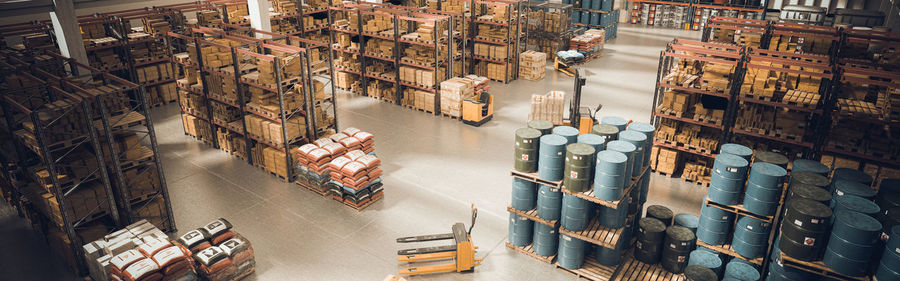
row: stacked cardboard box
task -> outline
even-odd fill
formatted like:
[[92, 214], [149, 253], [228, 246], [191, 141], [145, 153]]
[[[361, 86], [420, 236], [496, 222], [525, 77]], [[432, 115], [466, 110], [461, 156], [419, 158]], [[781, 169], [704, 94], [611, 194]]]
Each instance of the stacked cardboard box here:
[[719, 125], [721, 125], [724, 117], [724, 109], [709, 109], [704, 107], [702, 103], [696, 103], [694, 106], [694, 114], [693, 118], [694, 120], [707, 122]]
[[669, 90], [663, 93], [663, 98], [657, 110], [666, 114], [671, 114], [679, 117], [686, 116], [690, 113], [690, 109], [696, 104], [698, 104], [696, 95], [673, 90]]
[[335, 83], [334, 81], [336, 87], [347, 91], [356, 92], [360, 91], [359, 87], [361, 87], [360, 79], [358, 75], [340, 71], [335, 72]]
[[282, 129], [285, 129], [287, 133], [287, 140], [290, 141], [305, 136], [306, 132], [306, 127], [305, 118], [302, 116], [295, 116], [288, 120], [284, 125], [274, 122], [264, 118], [253, 115], [245, 115], [245, 123], [247, 127], [247, 133], [257, 138], [279, 146], [284, 146], [284, 135]]
[[812, 54], [828, 55], [830, 50], [832, 41], [827, 39], [819, 38], [807, 38], [799, 36], [785, 35], [775, 34], [771, 36], [768, 49], [771, 50]]
[[684, 163], [684, 168], [681, 174], [681, 179], [686, 181], [698, 183], [709, 183], [711, 176], [711, 166], [707, 159], [692, 158], [694, 159], [690, 159]]
[[[217, 140], [220, 148], [226, 152], [236, 156], [242, 159], [247, 159], [246, 150], [247, 149], [246, 144], [245, 138], [241, 135], [230, 131], [225, 129], [221, 128], [217, 130]], [[228, 126], [233, 127], [237, 127], [238, 130], [242, 124], [241, 124], [240, 120], [233, 122], [229, 123]]]
[[150, 83], [165, 80], [172, 79], [175, 74], [174, 69], [172, 64], [168, 63], [164, 63], [160, 64], [156, 64], [147, 66], [138, 67], [134, 69], [137, 74], [137, 82], [142, 83]]
[[507, 68], [507, 64], [500, 64], [482, 61], [476, 64], [475, 69], [475, 74], [480, 76], [484, 76], [490, 79], [502, 82], [507, 82], [507, 73], [509, 73], [510, 80], [514, 79], [513, 74], [514, 69]]
[[158, 35], [165, 35], [165, 33], [171, 31], [171, 26], [164, 16], [160, 15], [150, 15], [152, 16], [145, 17], [140, 20], [142, 20], [143, 32]]
[[[74, 189], [64, 198], [66, 205], [65, 209], [60, 208], [59, 202], [53, 193], [47, 189], [53, 186], [50, 182], [48, 173], [40, 167], [33, 167], [28, 169], [34, 172], [35, 176], [41, 180], [37, 183], [28, 185], [21, 188], [22, 195], [44, 214], [56, 225], [63, 225], [62, 211], [72, 218], [95, 218], [108, 213], [109, 209], [105, 188], [102, 183], [95, 181], [91, 181], [81, 184], [78, 189]], [[65, 176], [58, 176], [61, 185], [68, 187], [72, 186], [79, 178], [73, 171], [67, 171]], [[93, 160], [94, 155], [90, 155], [86, 153], [79, 153], [79, 155], [88, 156]], [[93, 162], [95, 168], [97, 165], [95, 159]], [[70, 163], [75, 166], [78, 163]]]
[[[420, 86], [430, 88], [435, 85], [435, 71], [425, 70], [419, 68], [406, 66], [402, 66], [399, 68], [400, 72], [400, 77], [401, 81]], [[444, 74], [442, 72], [438, 72], [438, 76], [437, 79], [441, 79]]]
[[712, 90], [724, 91], [728, 89], [730, 78], [734, 71], [734, 67], [730, 65], [711, 63], [705, 63], [703, 67], [702, 81], [704, 86]]
[[[477, 56], [488, 58], [496, 60], [504, 60], [507, 58], [508, 50], [507, 46], [480, 43], [476, 43], [473, 45], [474, 51], [474, 55]], [[508, 51], [512, 53], [512, 50]]]
[[[507, 32], [507, 28], [502, 26], [482, 24], [477, 26], [477, 30], [476, 37], [482, 40], [485, 40], [497, 42], [509, 42], [516, 37], [512, 36], [507, 36], [510, 34], [514, 35], [517, 30], [517, 27], [513, 26], [510, 32]], [[478, 18], [481, 19], [486, 16], [483, 16]]]
[[87, 45], [90, 41], [86, 39], [97, 39], [107, 37], [107, 35], [104, 24], [98, 23], [94, 23], [90, 24], [83, 24], [79, 26], [81, 31], [82, 37]]
[[308, 29], [322, 26], [328, 24], [328, 22], [327, 18], [316, 18], [311, 15], [307, 15], [302, 18], [303, 22], [303, 26]]
[[217, 26], [223, 22], [221, 17], [218, 11], [214, 10], [204, 10], [196, 12], [197, 23], [202, 26]]
[[661, 173], [669, 175], [674, 175], [676, 170], [678, 170], [680, 162], [680, 153], [677, 151], [664, 148], [660, 148], [655, 146], [652, 148], [658, 152], [650, 155], [656, 155], [655, 166], [655, 171]]
[[367, 41], [365, 45], [365, 53], [369, 55], [392, 59], [394, 56], [394, 52], [395, 42], [377, 38], [374, 38]]
[[94, 51], [89, 52], [88, 57], [90, 65], [101, 70], [108, 70], [116, 68], [123, 66], [123, 63], [118, 54], [115, 53], [114, 49], [110, 48], [109, 49], [105, 49]]
[[540, 80], [544, 78], [546, 73], [546, 65], [547, 57], [546, 53], [542, 53], [533, 51], [526, 51], [521, 54], [519, 60], [519, 76], [524, 79], [532, 81]]
[[771, 107], [753, 103], [743, 103], [735, 121], [735, 127], [763, 134], [766, 134], [770, 131], [774, 132], [775, 118], [775, 109]]
[[379, 80], [377, 81], [371, 81], [368, 84], [366, 94], [370, 97], [378, 99], [383, 99], [388, 101], [393, 102], [395, 98], [395, 88], [394, 84], [385, 82]]
[[234, 24], [244, 22], [249, 14], [248, 7], [246, 3], [236, 3], [232, 4], [225, 4], [224, 6], [227, 12], [226, 17], [228, 20], [227, 22]]
[[474, 97], [475, 81], [465, 78], [455, 77], [442, 82], [440, 83], [440, 97], [441, 113], [447, 115], [454, 117], [461, 117], [462, 100]]
[[336, 52], [336, 57], [333, 63], [336, 68], [342, 68], [354, 71], [359, 71], [361, 68], [361, 63], [358, 55], [341, 52]]
[[[401, 54], [401, 61], [427, 66], [434, 66], [436, 61], [435, 56], [435, 50], [434, 48], [418, 45], [409, 45], [403, 47]], [[440, 61], [446, 61], [447, 55], [447, 45], [443, 44], [438, 45], [437, 55]]]
[[531, 111], [528, 119], [529, 121], [536, 120], [544, 120], [549, 121], [555, 125], [563, 125], [563, 119], [565, 92], [559, 91], [551, 91], [544, 95], [532, 95], [531, 100]]
[[[375, 33], [379, 33], [383, 31], [392, 30], [393, 28], [393, 24], [391, 16], [371, 15], [369, 19], [364, 23], [363, 28], [363, 32]], [[353, 22], [352, 17], [350, 23], [352, 26], [356, 26]], [[401, 31], [406, 29], [401, 27]]]
[[182, 114], [183, 125], [186, 133], [192, 136], [205, 142], [211, 142], [213, 134], [210, 130], [209, 123], [206, 121], [188, 114]]
[[[202, 57], [203, 64], [205, 67], [218, 68], [231, 65], [233, 62], [232, 54], [230, 49], [212, 45], [202, 45], [200, 50]], [[193, 43], [189, 43], [187, 46], [189, 56], [193, 62], [199, 62], [200, 58], [197, 53]], [[240, 45], [240, 43], [235, 41], [222, 39], [215, 39], [211, 42], [221, 45], [234, 47]]]
[[392, 80], [395, 79], [396, 75], [394, 65], [392, 64], [380, 61], [373, 61], [372, 64], [366, 66], [365, 73], [369, 75], [373, 75]]
[[404, 91], [404, 95], [402, 103], [404, 105], [419, 109], [425, 110], [427, 112], [434, 112], [435, 97], [434, 93], [429, 92], [420, 90], [406, 88]]
[[280, 0], [271, 1], [273, 12], [282, 14], [287, 15], [293, 15], [298, 13], [296, 2], [292, 1]]
[[[100, 237], [94, 241], [82, 245], [82, 252], [86, 261], [90, 277], [95, 281], [105, 281], [110, 280], [110, 274], [114, 275], [117, 280], [124, 280], [121, 276], [127, 273], [135, 280], [159, 273], [168, 280], [189, 280], [196, 277], [190, 261], [190, 252], [184, 252], [178, 247], [171, 244], [167, 235], [161, 230], [146, 220], [140, 220], [122, 229]], [[158, 268], [137, 276], [137, 268], [146, 263], [149, 268]], [[129, 265], [139, 264], [129, 271]], [[114, 266], [118, 270], [113, 270]]]
[[807, 121], [808, 113], [783, 110], [776, 110], [775, 115], [774, 134], [781, 137], [785, 137], [797, 140], [801, 140], [806, 135]]

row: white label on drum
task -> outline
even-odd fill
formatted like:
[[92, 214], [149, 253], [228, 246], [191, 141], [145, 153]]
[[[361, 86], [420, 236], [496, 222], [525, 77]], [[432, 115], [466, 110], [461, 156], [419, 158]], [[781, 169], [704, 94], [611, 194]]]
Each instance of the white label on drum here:
[[722, 172], [718, 169], [716, 169], [715, 171], [716, 173], [720, 173]]
[[751, 225], [747, 225], [746, 228], [750, 230], [753, 230], [753, 227]]
[[529, 157], [529, 155], [527, 154], [522, 154], [521, 159], [524, 161], [528, 161]]
[[728, 216], [722, 216], [722, 219], [720, 220], [727, 220], [728, 218]]
[[733, 173], [736, 173], [740, 170], [736, 169], [738, 168], [726, 167], [726, 171]]
[[837, 190], [836, 193], [837, 195], [841, 196], [845, 195], [843, 194], [845, 193], [839, 190]]
[[564, 154], [561, 152], [562, 151], [558, 152], [557, 153], [558, 156], [562, 156]]
[[571, 238], [567, 236], [563, 236], [563, 240], [564, 239], [567, 241], [571, 241]]
[[811, 221], [810, 219], [811, 223], [818, 224], [822, 221], [818, 219], [811, 219]]
[[803, 222], [799, 220], [795, 220], [794, 223], [794, 224], [798, 226], [802, 226], [803, 224]]
[[570, 174], [570, 178], [578, 178], [578, 173], [575, 171], [571, 171]]
[[684, 262], [686, 260], [686, 256], [678, 256], [677, 259], [679, 263]]
[[670, 248], [675, 248], [678, 247], [674, 244], [670, 244]]
[[530, 139], [524, 139], [523, 142], [526, 143], [532, 143], [532, 140]]

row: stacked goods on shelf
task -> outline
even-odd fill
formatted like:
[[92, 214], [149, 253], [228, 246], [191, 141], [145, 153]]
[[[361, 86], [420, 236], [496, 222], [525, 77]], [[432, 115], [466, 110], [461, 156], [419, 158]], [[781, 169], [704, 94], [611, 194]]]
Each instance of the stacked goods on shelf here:
[[835, 27], [813, 26], [781, 22], [773, 22], [767, 47], [768, 50], [805, 54], [830, 55], [838, 46], [840, 39], [839, 29]]
[[567, 49], [569, 41], [573, 35], [571, 29], [573, 10], [572, 4], [564, 4], [545, 2], [528, 2], [527, 7], [528, 11], [527, 40], [526, 49], [553, 55], [558, 51], [562, 51]]
[[55, 44], [49, 34], [43, 33], [35, 33], [23, 35], [22, 39], [23, 43], [24, 49], [31, 50], [51, 50], [56, 48]]
[[519, 75], [524, 79], [532, 81], [536, 81], [541, 80], [545, 77], [546, 71], [547, 54], [533, 51], [525, 51], [519, 57]]
[[197, 24], [201, 26], [208, 26], [212, 27], [220, 25], [223, 21], [220, 13], [216, 10], [202, 10], [196, 12]]
[[[172, 24], [168, 21], [164, 15], [149, 15], [149, 16], [141, 18], [142, 25], [143, 27], [142, 31], [149, 34], [154, 35], [163, 35], [167, 32], [172, 31]], [[179, 17], [183, 19], [183, 15]]]
[[[846, 35], [847, 39], [841, 47], [839, 57], [842, 63], [845, 62], [870, 66], [878, 66], [878, 68], [888, 70], [896, 70], [900, 65], [900, 57], [895, 48], [888, 47], [889, 45], [896, 44], [900, 37], [896, 32], [871, 31], [855, 29], [843, 29], [842, 32]], [[900, 117], [895, 115], [895, 119]]]
[[755, 48], [761, 47], [763, 38], [768, 31], [769, 21], [759, 20], [732, 18], [717, 16], [713, 16], [708, 19], [703, 35], [705, 39], [702, 41], [735, 44]]
[[217, 5], [221, 12], [224, 16], [224, 22], [230, 24], [244, 24], [248, 22], [249, 10], [246, 2], [238, 2], [234, 3], [221, 3]]
[[470, 40], [481, 44], [473, 44], [472, 50], [473, 58], [471, 68], [474, 74], [487, 77], [496, 81], [507, 83], [518, 78], [518, 54], [525, 50], [523, 43], [527, 23], [521, 22], [525, 15], [524, 3], [516, 0], [495, 0], [476, 3], [470, 12], [474, 26], [474, 31]]
[[324, 195], [329, 193], [333, 199], [340, 201], [358, 210], [362, 209], [383, 197], [381, 161], [374, 154], [374, 135], [351, 127], [333, 135], [299, 147], [295, 153], [297, 161], [296, 165], [300, 171], [297, 183], [311, 190]]
[[82, 248], [90, 277], [96, 281], [119, 280], [179, 280], [193, 280], [197, 276], [191, 261], [191, 253], [185, 249], [172, 244], [166, 234], [161, 230], [145, 220], [141, 220], [102, 237], [95, 241], [84, 244]]
[[559, 91], [551, 91], [544, 95], [532, 95], [531, 102], [531, 111], [528, 118], [529, 121], [538, 120], [548, 120], [554, 125], [563, 125], [563, 115], [565, 104], [565, 92]]
[[486, 81], [478, 81], [468, 78], [463, 78], [455, 77], [442, 82], [441, 81], [440, 94], [440, 112], [444, 115], [456, 118], [461, 117], [462, 107], [462, 100], [469, 99], [475, 96], [476, 82], [482, 83], [486, 83]]
[[190, 259], [192, 267], [196, 269], [200, 279], [213, 281], [228, 281], [239, 280], [253, 273], [256, 268], [255, 254], [251, 244], [245, 237], [234, 231], [231, 223], [224, 218], [220, 218], [209, 223], [204, 226], [188, 232], [182, 235], [176, 240], [179, 248], [192, 255]]
[[[565, 52], [558, 52], [557, 56], [565, 62], [570, 64], [579, 63], [600, 56], [605, 42], [605, 30], [591, 29], [582, 34], [574, 37], [569, 41], [570, 50]], [[582, 57], [579, 61], [578, 56], [574, 56], [574, 60], [572, 60], [573, 57], [567, 53], [572, 53], [573, 51], [578, 53]]]

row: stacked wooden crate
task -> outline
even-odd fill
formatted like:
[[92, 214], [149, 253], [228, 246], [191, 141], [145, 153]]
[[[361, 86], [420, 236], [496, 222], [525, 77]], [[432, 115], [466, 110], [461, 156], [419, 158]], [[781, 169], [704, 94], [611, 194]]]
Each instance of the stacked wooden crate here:
[[546, 68], [547, 54], [533, 51], [526, 51], [521, 54], [519, 60], [519, 74], [521, 78], [532, 81], [540, 80], [544, 78], [546, 73]]

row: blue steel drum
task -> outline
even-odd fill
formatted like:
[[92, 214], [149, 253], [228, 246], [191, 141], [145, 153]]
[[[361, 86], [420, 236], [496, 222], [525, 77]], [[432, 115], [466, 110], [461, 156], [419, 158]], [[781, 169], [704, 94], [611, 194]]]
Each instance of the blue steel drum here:
[[727, 205], [736, 205], [740, 202], [741, 191], [728, 191], [720, 189], [718, 187], [711, 184], [708, 192], [707, 196], [711, 201], [722, 204]]
[[605, 138], [597, 135], [591, 134], [582, 134], [577, 137], [577, 142], [589, 145], [594, 148], [596, 152], [599, 152], [605, 150], [605, 142], [606, 142]]
[[641, 182], [640, 184], [641, 190], [640, 194], [639, 203], [642, 204], [646, 202], [648, 197], [649, 188], [650, 176], [645, 176], [641, 178]]
[[843, 168], [836, 168], [833, 173], [832, 177], [832, 181], [842, 180], [846, 180], [856, 182], [863, 184], [867, 186], [871, 186], [873, 179], [871, 176], [861, 171], [855, 169]]
[[564, 137], [566, 140], [566, 144], [571, 144], [577, 142], [577, 137], [579, 133], [578, 129], [570, 126], [557, 126], [552, 129], [552, 133]]
[[860, 260], [848, 258], [840, 253], [834, 252], [831, 248], [826, 247], [824, 256], [823, 256], [822, 260], [827, 267], [841, 274], [853, 277], [860, 277], [865, 275], [865, 272], [870, 259], [864, 259]]
[[[807, 272], [793, 268], [787, 267], [780, 265], [776, 262], [772, 261], [773, 262], [769, 262], [769, 269], [768, 274], [765, 280], [768, 281], [813, 281], [818, 280], [818, 278]], [[777, 247], [772, 248], [777, 250]]]
[[887, 267], [882, 263], [878, 268], [875, 275], [875, 280], [881, 281], [884, 280], [900, 280], [900, 271], [896, 271], [892, 269]]
[[733, 192], [743, 192], [745, 185], [745, 179], [739, 179], [727, 178], [716, 172], [711, 172], [711, 178], [710, 185], [715, 186], [722, 190]]
[[725, 143], [720, 148], [720, 153], [734, 155], [743, 158], [749, 162], [753, 154], [753, 150], [745, 146], [739, 144], [731, 143]]
[[538, 176], [542, 179], [550, 181], [557, 181], [562, 180], [564, 168], [566, 139], [564, 137], [553, 134], [551, 135], [545, 135], [540, 138], [539, 154], [538, 161]]
[[600, 10], [602, 6], [602, 2], [606, 0], [592, 0], [591, 3], [591, 4], [589, 9], [594, 10]]
[[697, 229], [699, 224], [699, 217], [689, 214], [685, 214], [683, 213], [675, 215], [674, 220], [675, 225], [684, 227], [689, 229], [696, 234]]
[[[615, 126], [620, 132], [626, 130], [626, 127], [628, 122], [629, 121], [624, 118], [616, 116], [606, 116], [601, 118], [600, 123]], [[599, 20], [599, 15], [598, 17], [598, 22]], [[598, 10], [600, 9], [595, 9]]]
[[758, 245], [761, 244], [765, 244], [768, 240], [771, 229], [771, 224], [767, 222], [750, 217], [742, 216], [737, 222], [734, 234], [735, 238], [739, 238], [744, 241], [749, 243]]
[[861, 245], [873, 245], [879, 240], [882, 229], [882, 224], [870, 216], [862, 213], [845, 210], [837, 210], [834, 216], [834, 222], [831, 233], [832, 237], [839, 237], [848, 242]]
[[698, 265], [707, 268], [711, 269], [717, 276], [721, 276], [723, 272], [723, 262], [721, 258], [717, 255], [711, 252], [707, 249], [704, 248], [695, 250], [690, 253], [688, 262], [688, 266], [694, 265]]
[[[576, 23], [580, 23], [580, 19], [581, 13], [576, 11], [572, 13], [571, 18], [571, 22]], [[564, 4], [566, 4], [565, 2]]]
[[607, 150], [610, 150], [620, 152], [626, 155], [627, 159], [625, 171], [623, 174], [625, 177], [625, 181], [624, 185], [627, 186], [631, 184], [634, 159], [635, 152], [637, 148], [633, 144], [623, 141], [619, 140], [615, 140], [607, 143]]
[[752, 182], [748, 182], [745, 192], [745, 197], [750, 196], [759, 199], [763, 201], [770, 202], [780, 201], [782, 194], [782, 190], [783, 190], [780, 186], [775, 188], [771, 187], [763, 186], [758, 185]]
[[626, 179], [624, 174], [627, 167], [627, 157], [624, 153], [609, 150], [605, 150], [596, 154], [597, 159], [593, 186], [594, 196], [603, 200], [614, 201], [621, 198]]
[[581, 8], [584, 9], [591, 9], [591, 4], [593, 0], [582, 0], [581, 4]]
[[599, 211], [599, 220], [601, 225], [610, 228], [620, 228], [624, 226], [628, 211], [627, 205], [629, 201], [627, 197], [621, 200], [616, 208], [610, 208], [602, 205], [598, 205]]
[[706, 228], [701, 225], [698, 228], [696, 233], [697, 239], [711, 245], [723, 245], [727, 242], [728, 232], [719, 232], [711, 230]]
[[534, 224], [533, 246], [533, 250], [537, 255], [546, 257], [556, 255], [558, 247], [559, 234], [556, 228], [542, 224], [538, 223]]
[[[627, 130], [630, 130], [640, 132], [647, 136], [647, 140], [645, 143], [645, 151], [644, 156], [643, 163], [648, 164], [650, 163], [650, 152], [652, 148], [652, 145], [655, 132], [655, 127], [649, 123], [639, 122], [632, 122], [627, 125]], [[646, 195], [646, 190], [643, 190], [641, 194]]]
[[836, 235], [832, 234], [828, 241], [827, 248], [836, 253], [840, 253], [844, 257], [855, 260], [869, 260], [880, 248], [873, 243], [871, 244], [857, 244], [846, 240]]
[[832, 183], [830, 191], [837, 197], [847, 195], [855, 195], [864, 198], [868, 200], [874, 200], [877, 192], [869, 186], [865, 185], [861, 183], [842, 179], [831, 182]]
[[514, 209], [522, 211], [528, 211], [535, 208], [537, 197], [537, 184], [533, 182], [514, 177], [513, 176], [512, 191], [512, 197], [511, 204]]
[[733, 251], [743, 257], [750, 259], [758, 258], [764, 256], [766, 250], [768, 246], [766, 243], [760, 244], [754, 244], [743, 240], [737, 237], [733, 237], [731, 244]]
[[783, 168], [773, 164], [767, 163], [756, 163], [751, 166], [748, 181], [764, 187], [781, 189], [788, 171]]
[[750, 196], [745, 196], [743, 203], [745, 209], [750, 212], [757, 215], [764, 216], [773, 216], [777, 212], [777, 208], [779, 204], [779, 200], [773, 201], [764, 201], [760, 199]]
[[510, 213], [508, 239], [510, 243], [514, 245], [519, 247], [523, 247], [528, 245], [532, 243], [532, 238], [533, 232], [534, 222], [524, 217], [516, 215], [517, 214]]
[[746, 281], [759, 280], [761, 276], [759, 271], [752, 265], [740, 259], [733, 259], [726, 265], [723, 280], [730, 278], [736, 280]]
[[[889, 234], [889, 238], [886, 244], [885, 249], [887, 251], [892, 251], [900, 255], [900, 225], [895, 225], [889, 230], [884, 232]], [[900, 266], [896, 268], [900, 271]]]
[[597, 262], [603, 265], [610, 266], [617, 265], [621, 260], [623, 250], [619, 247], [616, 249], [612, 249], [597, 245], [594, 247], [595, 251], [595, 258]]
[[713, 168], [713, 172], [718, 174], [722, 177], [730, 179], [745, 180], [749, 169], [749, 162], [746, 160], [738, 156], [726, 154], [720, 154], [715, 157]]
[[591, 13], [590, 13], [586, 11], [582, 11], [581, 14], [581, 23], [584, 24], [590, 24], [590, 21]]
[[563, 208], [561, 222], [562, 227], [568, 230], [575, 231], [582, 231], [587, 227], [589, 219], [589, 212], [592, 212], [591, 206], [588, 201], [582, 199], [570, 194], [563, 194]]
[[895, 271], [900, 272], [900, 253], [898, 253], [889, 249], [885, 249], [882, 251], [882, 255], [880, 263], [880, 267], [886, 267]]
[[559, 188], [544, 185], [540, 185], [539, 188], [537, 200], [537, 216], [543, 219], [550, 220], [556, 220], [560, 218], [561, 214], [562, 194]]
[[619, 140], [625, 141], [633, 144], [636, 148], [634, 155], [634, 162], [632, 172], [632, 176], [639, 176], [642, 169], [647, 164], [649, 164], [644, 162], [644, 153], [649, 153], [649, 151], [645, 151], [647, 138], [645, 134], [635, 131], [629, 131], [628, 130], [619, 133]]
[[568, 269], [573, 270], [581, 268], [584, 264], [585, 252], [585, 242], [561, 233], [559, 236], [559, 245], [557, 259], [558, 264], [562, 267]]
[[836, 213], [842, 210], [847, 210], [854, 211], [866, 214], [874, 218], [880, 211], [880, 207], [873, 202], [861, 197], [853, 195], [846, 195], [842, 196], [838, 196], [833, 198], [834, 202], [834, 212]]
[[803, 172], [810, 172], [821, 175], [827, 177], [830, 170], [828, 167], [821, 163], [813, 160], [802, 159], [798, 159], [793, 161], [792, 168], [792, 173]]
[[734, 214], [730, 212], [717, 208], [704, 205], [701, 208], [701, 214], [699, 218], [698, 230], [702, 228], [716, 232], [722, 232], [727, 233], [729, 232], [734, 218]]

